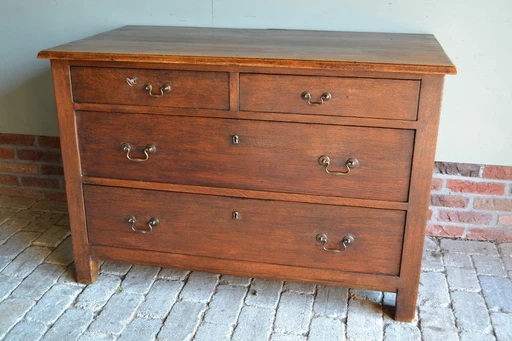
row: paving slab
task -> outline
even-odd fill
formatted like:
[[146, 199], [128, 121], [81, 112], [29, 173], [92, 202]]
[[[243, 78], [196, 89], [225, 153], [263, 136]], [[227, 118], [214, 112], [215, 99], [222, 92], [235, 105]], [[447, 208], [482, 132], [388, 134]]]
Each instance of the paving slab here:
[[456, 292], [451, 293], [456, 321], [458, 328], [463, 331], [483, 333], [488, 333], [492, 331], [492, 329], [487, 308], [483, 299], [479, 293], [473, 292], [456, 291]]
[[488, 276], [478, 276], [482, 287], [484, 298], [490, 311], [499, 311], [503, 312], [512, 313], [512, 284], [509, 278], [494, 277]]
[[0, 302], [0, 312], [2, 312], [2, 318], [0, 318], [0, 340], [22, 319], [29, 310], [35, 303], [32, 299], [26, 298], [8, 298]]
[[420, 329], [416, 326], [404, 324], [392, 323], [394, 324], [388, 324], [385, 328], [384, 341], [396, 341], [400, 340], [409, 341], [421, 341], [421, 336]]
[[180, 281], [172, 281], [161, 279], [155, 281], [150, 291], [146, 296], [144, 301], [139, 308], [136, 316], [148, 318], [154, 318], [163, 320], [167, 315], [172, 307], [175, 303], [180, 291], [182, 290], [184, 283]]
[[345, 333], [345, 327], [341, 320], [325, 317], [320, 316], [318, 317], [314, 317], [311, 322], [310, 331], [308, 337], [309, 341], [341, 341], [346, 340]]
[[507, 273], [504, 267], [504, 265], [500, 258], [489, 256], [475, 255], [472, 256], [478, 276], [479, 275], [497, 276], [506, 277]]
[[491, 316], [492, 324], [493, 324], [497, 341], [508, 341], [512, 340], [512, 314], [506, 313], [492, 313]]
[[202, 315], [206, 309], [206, 304], [190, 301], [178, 301], [173, 307], [162, 328], [157, 336], [160, 341], [182, 341], [191, 340], [196, 332], [201, 320]]
[[233, 341], [244, 341], [248, 340], [255, 341], [267, 341], [272, 331], [273, 323], [275, 314], [275, 310], [271, 308], [251, 306], [244, 306], [240, 314], [236, 328], [233, 335]]
[[342, 318], [346, 317], [347, 311], [348, 294], [349, 290], [346, 288], [341, 287], [325, 286], [318, 286], [317, 294], [314, 303], [313, 310], [316, 315], [334, 318]]
[[312, 314], [313, 299], [313, 295], [304, 295], [294, 292], [284, 292], [281, 296], [277, 309], [275, 322], [274, 326], [274, 330], [281, 333], [307, 334]]
[[57, 321], [45, 335], [42, 340], [45, 341], [54, 341], [59, 340], [74, 341], [78, 339], [92, 321], [94, 316], [92, 312], [86, 310], [76, 309], [68, 309]]
[[273, 281], [261, 279], [254, 279], [249, 289], [249, 292], [246, 298], [245, 303], [249, 305], [267, 307], [274, 308], [277, 306], [283, 286], [283, 283], [278, 281]]
[[35, 322], [26, 321], [22, 321], [15, 326], [5, 337], [4, 341], [20, 341], [35, 340], [39, 340], [46, 331], [48, 327], [41, 323]]
[[442, 252], [459, 253], [475, 255], [481, 255], [498, 256], [497, 248], [494, 244], [490, 242], [472, 241], [462, 240], [442, 239], [440, 244]]

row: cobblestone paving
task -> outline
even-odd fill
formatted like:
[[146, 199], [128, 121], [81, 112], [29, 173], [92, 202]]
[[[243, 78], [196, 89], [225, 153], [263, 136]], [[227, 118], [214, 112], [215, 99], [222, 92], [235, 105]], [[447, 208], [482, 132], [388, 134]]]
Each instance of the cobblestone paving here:
[[395, 294], [264, 280], [105, 262], [101, 266], [99, 278], [93, 286], [75, 283], [66, 205], [62, 203], [0, 196], [0, 340], [92, 340], [199, 340], [269, 340], [273, 341], [296, 340], [326, 341], [333, 340], [383, 340], [465, 341], [512, 341], [512, 243], [494, 243], [444, 239], [438, 240], [426, 239], [417, 315], [412, 323], [396, 323], [391, 317]]

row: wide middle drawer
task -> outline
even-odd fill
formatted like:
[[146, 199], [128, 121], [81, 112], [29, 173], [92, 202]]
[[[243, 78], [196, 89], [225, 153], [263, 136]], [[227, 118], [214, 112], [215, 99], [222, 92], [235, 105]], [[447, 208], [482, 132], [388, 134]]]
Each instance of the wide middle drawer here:
[[[395, 201], [407, 202], [414, 136], [414, 130], [409, 130], [310, 124], [227, 119], [133, 114], [114, 114], [87, 112], [78, 112], [77, 120], [83, 175], [88, 176], [246, 189]], [[323, 156], [331, 159], [328, 167], [320, 162]], [[348, 166], [349, 159], [357, 160], [358, 168]], [[154, 145], [154, 154], [144, 150]], [[326, 169], [330, 172], [349, 173], [339, 175], [326, 173]]]
[[[405, 212], [401, 211], [261, 200], [120, 188], [86, 185], [84, 191], [89, 243], [99, 245], [246, 261], [345, 271], [399, 275], [405, 219]], [[324, 246], [328, 250], [340, 250], [336, 252], [325, 251]], [[326, 242], [321, 242], [322, 234]]]
[[222, 72], [194, 71], [186, 71], [159, 69], [139, 69], [92, 67], [71, 67], [71, 79], [73, 90], [73, 101], [79, 103], [117, 104], [187, 108], [220, 109], [225, 110], [229, 108], [229, 80], [228, 73]]

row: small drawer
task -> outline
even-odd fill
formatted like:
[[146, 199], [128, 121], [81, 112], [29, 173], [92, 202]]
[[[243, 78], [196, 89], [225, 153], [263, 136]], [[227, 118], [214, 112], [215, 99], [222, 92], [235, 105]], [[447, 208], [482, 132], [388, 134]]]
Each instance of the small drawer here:
[[77, 112], [77, 122], [83, 174], [87, 176], [246, 189], [406, 202], [408, 195], [414, 137], [414, 130], [408, 130], [344, 126], [211, 118], [133, 114]]
[[275, 75], [251, 74], [240, 74], [240, 111], [249, 111], [327, 115], [338, 116], [391, 119], [398, 120], [416, 120], [420, 85], [420, 81], [412, 80], [330, 77]]
[[218, 109], [225, 110], [229, 109], [229, 81], [227, 73], [217, 72], [207, 72], [140, 69], [85, 67], [71, 67], [71, 77], [74, 103], [83, 103], [116, 104], [189, 108]]
[[84, 190], [89, 242], [90, 244], [191, 255], [323, 269], [391, 275], [399, 275], [405, 217], [404, 211], [361, 208], [236, 198], [108, 187], [85, 185]]

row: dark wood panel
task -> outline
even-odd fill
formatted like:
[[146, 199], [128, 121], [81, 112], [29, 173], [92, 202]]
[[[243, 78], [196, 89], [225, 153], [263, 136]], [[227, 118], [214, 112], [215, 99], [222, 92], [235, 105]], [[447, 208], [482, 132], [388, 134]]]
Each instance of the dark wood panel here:
[[407, 34], [278, 30], [230, 29], [143, 26], [127, 26], [40, 52], [38, 58], [132, 62], [210, 64], [223, 65], [270, 66], [340, 69], [375, 71], [431, 73], [455, 73], [456, 69], [433, 35], [425, 34]]
[[[221, 187], [263, 190], [380, 200], [407, 201], [414, 131], [408, 130], [384, 129], [306, 124], [167, 116], [110, 114], [86, 112], [79, 112], [77, 116], [83, 175], [105, 177]], [[344, 176], [328, 174], [318, 160], [324, 154], [331, 158], [330, 171], [346, 171], [345, 163], [352, 157], [358, 159], [360, 166]], [[127, 159], [120, 146], [125, 141], [132, 145], [131, 157], [141, 158], [143, 149], [148, 144], [155, 144], [157, 152], [145, 162], [134, 162]], [[232, 135], [239, 135], [239, 145], [232, 144]]]
[[[221, 197], [94, 186], [84, 186], [89, 238], [91, 244], [158, 251], [275, 264], [283, 264], [322, 269], [330, 269], [356, 272], [398, 275], [405, 217], [405, 212], [397, 211], [347, 207]], [[323, 232], [328, 238], [327, 248], [340, 249], [339, 243], [346, 235], [352, 235], [355, 241], [343, 252], [336, 253], [324, 251], [315, 236]], [[160, 223], [152, 232], [145, 234], [132, 231], [130, 223], [124, 218], [129, 215], [136, 217], [135, 229], [147, 229], [147, 222], [152, 218], [158, 218]], [[238, 212], [238, 219], [233, 219], [233, 212]]]
[[[254, 111], [294, 113], [356, 117], [381, 118], [399, 120], [416, 120], [420, 82], [411, 80], [348, 78], [280, 75], [240, 74], [240, 111]], [[311, 96], [310, 103], [318, 105], [311, 105], [300, 96], [303, 92], [308, 92]], [[321, 103], [321, 97], [324, 93], [329, 94], [332, 98]]]
[[381, 291], [396, 292], [398, 277], [393, 276], [348, 272], [329, 270], [304, 268], [284, 265], [270, 264], [206, 257], [144, 250], [130, 249], [97, 245], [91, 245], [91, 254], [97, 259], [101, 260], [145, 265], [160, 266], [178, 269], [202, 271], [239, 276], [247, 276], [274, 280], [300, 282], [324, 285], [333, 285]]
[[156, 182], [152, 182], [140, 180], [128, 180], [107, 178], [90, 177], [86, 176], [81, 178], [84, 184], [100, 185], [104, 186], [123, 187], [164, 191], [183, 192], [188, 193], [247, 198], [282, 201], [310, 203], [317, 204], [340, 205], [354, 207], [363, 207], [398, 210], [407, 210], [408, 206], [408, 202], [398, 202], [351, 198], [311, 195], [292, 193], [274, 192], [253, 190], [226, 188], [204, 186], [176, 184]]
[[322, 68], [304, 68], [261, 66], [256, 67], [220, 64], [218, 65], [207, 64], [167, 63], [149, 63], [100, 61], [88, 60], [69, 60], [69, 66], [106, 67], [144, 69], [149, 67], [152, 69], [163, 69], [193, 71], [212, 71], [221, 72], [275, 74], [301, 75], [318, 76], [368, 78], [401, 79], [420, 80], [425, 74], [398, 72], [389, 73], [381, 71], [357, 70], [341, 70]]
[[431, 182], [437, 141], [436, 136], [439, 123], [444, 77], [431, 75], [424, 78], [422, 85], [422, 92], [419, 109], [419, 121], [421, 134], [416, 138], [411, 183], [411, 193], [410, 204], [408, 212], [401, 271], [400, 286], [397, 295], [397, 299], [395, 319], [403, 321], [409, 321], [415, 318], [416, 310], [416, 305], [418, 294], [418, 285], [421, 273], [421, 267], [417, 264], [421, 264], [428, 209], [430, 201]]
[[[229, 73], [216, 72], [184, 71], [135, 69], [111, 68], [79, 67], [71, 67], [71, 74], [74, 102], [81, 103], [128, 104], [134, 105], [214, 109], [222, 109], [227, 110], [229, 106]], [[170, 86], [169, 92], [162, 93], [160, 89], [166, 85]], [[162, 97], [152, 97], [146, 88], [148, 84], [152, 87], [151, 94]], [[131, 79], [134, 82], [129, 85], [127, 79]]]
[[375, 127], [405, 129], [416, 129], [418, 125], [416, 121], [392, 120], [387, 120], [367, 118], [330, 116], [320, 115], [286, 114], [280, 113], [258, 112], [246, 112], [204, 109], [182, 108], [158, 107], [127, 105], [95, 104], [85, 103], [75, 103], [74, 108], [78, 111], [89, 111], [111, 113], [146, 113], [156, 115], [191, 116], [200, 117], [223, 118], [285, 122], [307, 123], [337, 125]]
[[63, 164], [65, 175], [66, 191], [72, 240], [77, 281], [84, 283], [93, 283], [96, 279], [98, 275], [98, 262], [90, 257], [85, 217], [84, 200], [82, 191], [81, 174], [81, 164], [76, 128], [75, 116], [73, 112], [72, 95], [72, 91], [70, 81], [69, 66], [66, 61], [52, 61], [52, 74], [54, 83], [55, 97], [57, 109]]

